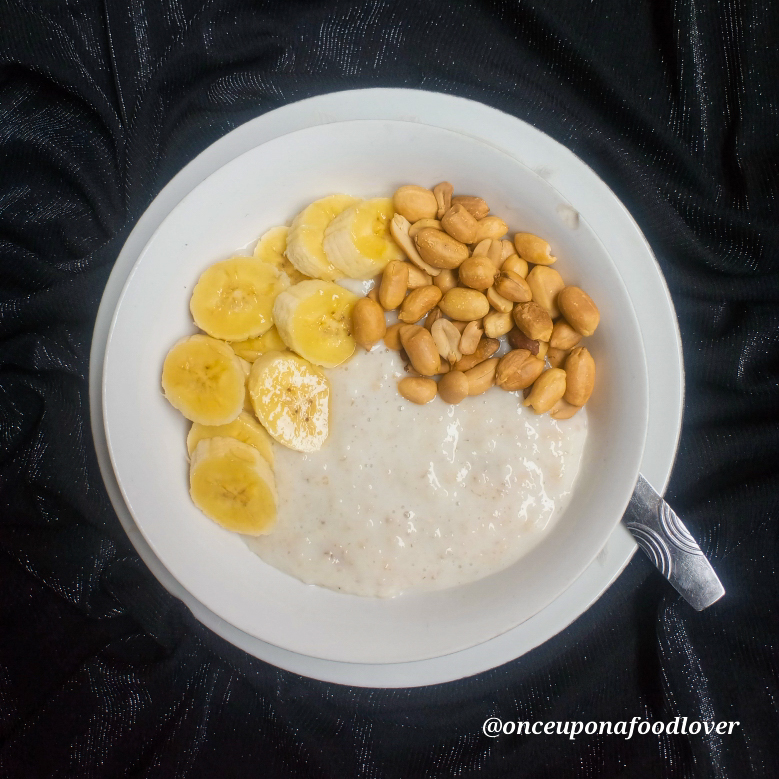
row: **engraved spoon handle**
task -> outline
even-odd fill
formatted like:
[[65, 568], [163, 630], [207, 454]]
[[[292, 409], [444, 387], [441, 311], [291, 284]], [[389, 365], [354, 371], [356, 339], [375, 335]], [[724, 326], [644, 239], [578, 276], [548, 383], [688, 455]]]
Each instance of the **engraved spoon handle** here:
[[632, 533], [639, 545], [659, 570], [682, 596], [698, 611], [705, 609], [723, 596], [725, 591], [711, 565], [679, 517], [640, 473], [638, 480], [624, 517], [625, 524]]

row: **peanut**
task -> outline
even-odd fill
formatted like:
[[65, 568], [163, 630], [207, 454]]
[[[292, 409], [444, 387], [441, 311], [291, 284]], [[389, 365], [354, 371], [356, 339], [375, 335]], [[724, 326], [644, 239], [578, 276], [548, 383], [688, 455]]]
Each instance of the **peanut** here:
[[474, 241], [475, 244], [487, 238], [494, 239], [500, 239], [508, 232], [508, 227], [505, 221], [499, 217], [495, 216], [488, 216], [478, 220], [478, 226]]
[[435, 268], [424, 261], [417, 250], [415, 243], [409, 236], [410, 224], [408, 220], [400, 214], [395, 214], [390, 223], [390, 233], [392, 237], [405, 254], [410, 261], [419, 268], [433, 277], [440, 273], [439, 269]]
[[529, 351], [525, 349], [515, 349], [505, 354], [500, 360], [496, 375], [496, 382], [498, 386], [507, 391], [515, 391], [527, 388], [532, 385], [544, 370], [544, 361], [535, 356]]
[[450, 320], [442, 319], [438, 319], [432, 326], [430, 331], [439, 353], [439, 355], [452, 364], [461, 359], [462, 355], [459, 349], [460, 333]]
[[426, 329], [431, 330], [433, 324], [440, 319], [443, 315], [440, 309], [437, 306], [430, 311], [425, 319], [424, 326]]
[[488, 257], [482, 256], [474, 256], [466, 259], [460, 266], [458, 275], [460, 283], [470, 288], [478, 290], [485, 290], [492, 286], [498, 277], [499, 272], [494, 264]]
[[564, 398], [557, 401], [554, 406], [550, 409], [549, 414], [552, 418], [559, 420], [569, 419], [575, 415], [581, 407], [570, 404]]
[[546, 356], [548, 352], [548, 342], [544, 341], [538, 341], [539, 349], [537, 356], [543, 360]]
[[489, 206], [482, 198], [471, 196], [456, 196], [451, 199], [452, 205], [463, 205], [473, 217], [478, 220], [486, 217], [489, 213]]
[[383, 272], [379, 289], [379, 301], [385, 310], [392, 310], [396, 308], [402, 303], [408, 289], [409, 267], [407, 263], [397, 260], [393, 260], [388, 263]]
[[408, 267], [408, 289], [415, 289], [432, 284], [432, 277], [428, 274], [420, 269], [416, 266], [410, 263], [405, 263]]
[[575, 347], [570, 353], [565, 361], [566, 385], [564, 399], [573, 406], [583, 406], [589, 399], [593, 391], [595, 380], [595, 363], [589, 351], [584, 347]]
[[528, 263], [515, 254], [512, 254], [502, 262], [501, 270], [511, 271], [525, 279], [527, 278], [529, 270]]
[[503, 261], [502, 256], [502, 241], [488, 238], [477, 243], [474, 248], [471, 256], [483, 256], [487, 257], [492, 261], [496, 268], [500, 269]]
[[570, 350], [580, 342], [582, 336], [575, 330], [563, 319], [558, 319], [554, 324], [552, 335], [549, 342], [551, 347], [562, 350]]
[[438, 391], [439, 397], [447, 403], [452, 404], [459, 404], [468, 394], [469, 384], [466, 376], [462, 371], [452, 370], [441, 378], [438, 384]]
[[465, 355], [457, 362], [452, 367], [456, 370], [466, 371], [491, 357], [500, 348], [500, 343], [499, 339], [482, 338], [479, 342], [475, 351], [469, 355]]
[[489, 312], [490, 306], [489, 302], [483, 293], [472, 289], [457, 287], [448, 291], [443, 297], [439, 305], [444, 314], [453, 319], [464, 321], [469, 321], [482, 318]]
[[499, 360], [498, 358], [492, 358], [484, 361], [469, 369], [464, 372], [466, 378], [468, 382], [468, 395], [471, 396], [481, 394], [490, 388], [495, 383], [495, 376]]
[[568, 355], [568, 351], [550, 346], [547, 350], [546, 357], [551, 367], [556, 368], [562, 367]]
[[501, 273], [495, 283], [495, 288], [497, 293], [507, 300], [519, 303], [525, 303], [530, 301], [533, 296], [528, 282], [520, 276], [509, 270], [499, 272]]
[[352, 311], [352, 334], [356, 342], [365, 349], [369, 350], [380, 340], [385, 336], [387, 328], [382, 307], [371, 299], [365, 297], [358, 300], [355, 304]]
[[525, 349], [537, 356], [539, 352], [539, 341], [528, 338], [522, 331], [516, 328], [509, 332], [507, 340], [513, 349]]
[[589, 336], [593, 334], [598, 326], [600, 315], [597, 307], [588, 294], [576, 286], [567, 286], [559, 293], [557, 303], [565, 319], [571, 326], [575, 330], [583, 336]]
[[529, 338], [533, 340], [548, 341], [551, 336], [553, 325], [552, 320], [547, 311], [538, 304], [531, 301], [532, 302], [519, 303], [514, 307], [513, 314], [515, 323], [520, 330]]
[[441, 290], [437, 287], [433, 285], [428, 285], [414, 290], [408, 294], [401, 306], [398, 317], [402, 321], [408, 323], [413, 323], [417, 322], [437, 305], [442, 296]]
[[433, 280], [433, 282], [444, 294], [458, 285], [457, 275], [452, 269], [445, 269], [439, 271], [438, 275]]
[[437, 202], [437, 211], [436, 215], [439, 221], [451, 206], [453, 190], [453, 185], [448, 182], [443, 182], [433, 187], [433, 192]]
[[467, 323], [461, 334], [459, 348], [462, 354], [469, 355], [474, 353], [484, 333], [484, 331], [477, 321], [472, 321]]
[[379, 284], [374, 284], [374, 287], [367, 293], [366, 297], [372, 300], [377, 303], [379, 303]]
[[488, 238], [481, 241], [477, 243], [474, 247], [472, 252], [472, 256], [488, 256], [488, 251], [492, 242], [492, 240]]
[[559, 314], [556, 302], [558, 294], [566, 286], [560, 274], [554, 269], [547, 266], [537, 265], [529, 273], [526, 280], [532, 293], [532, 299], [546, 310], [554, 320]]
[[437, 374], [440, 368], [440, 359], [437, 349], [430, 332], [423, 327], [411, 325], [405, 325], [400, 331], [401, 342], [413, 368], [423, 376], [431, 376]]
[[387, 348], [397, 351], [400, 351], [401, 347], [400, 333], [399, 332], [401, 328], [405, 326], [404, 323], [396, 323], [387, 328], [384, 338], [384, 342]]
[[486, 294], [488, 300], [492, 307], [498, 311], [504, 313], [510, 313], [513, 309], [513, 302], [504, 297], [497, 292], [494, 286], [487, 289]]
[[437, 219], [426, 219], [421, 219], [414, 223], [409, 229], [409, 236], [413, 239], [420, 230], [428, 227], [435, 229], [442, 230], [441, 222]]
[[478, 226], [478, 222], [463, 205], [457, 204], [452, 206], [443, 216], [441, 220], [441, 225], [446, 232], [455, 239], [464, 243], [472, 243], [475, 237]]
[[492, 311], [484, 317], [483, 324], [485, 335], [491, 338], [498, 338], [508, 333], [513, 328], [513, 319], [511, 313], [507, 312]]
[[542, 414], [549, 410], [563, 397], [566, 387], [566, 374], [564, 370], [557, 368], [553, 368], [543, 372], [533, 385], [529, 394], [523, 402], [523, 406], [531, 406], [536, 414]]
[[501, 239], [501, 260], [504, 261], [509, 257], [517, 253], [511, 240], [505, 239]]
[[544, 266], [553, 264], [557, 258], [551, 255], [551, 247], [547, 242], [535, 235], [530, 233], [517, 233], [514, 238], [514, 242], [517, 252], [521, 258], [531, 263]]
[[414, 403], [422, 405], [428, 403], [435, 397], [438, 388], [436, 383], [433, 379], [425, 378], [408, 377], [400, 380], [398, 384], [398, 391], [404, 398]]
[[414, 239], [418, 251], [423, 260], [431, 266], [442, 269], [452, 269], [458, 267], [469, 255], [468, 247], [445, 232], [431, 228], [425, 228], [418, 233]]
[[[471, 323], [457, 320], [453, 320], [452, 322], [461, 334], [462, 334], [467, 327]], [[478, 321], [473, 323], [478, 326]]]
[[423, 218], [435, 218], [438, 206], [436, 198], [433, 192], [423, 187], [415, 185], [407, 185], [401, 187], [394, 193], [393, 202], [395, 212], [399, 213], [412, 223]]

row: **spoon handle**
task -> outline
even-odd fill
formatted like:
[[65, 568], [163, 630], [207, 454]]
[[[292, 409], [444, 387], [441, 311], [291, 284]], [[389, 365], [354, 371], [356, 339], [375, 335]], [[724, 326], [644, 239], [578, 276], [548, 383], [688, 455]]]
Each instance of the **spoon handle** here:
[[684, 524], [672, 509], [640, 473], [638, 480], [624, 517], [625, 524], [632, 533], [638, 544], [661, 572], [692, 607], [701, 612], [724, 595], [725, 591], [713, 568]]

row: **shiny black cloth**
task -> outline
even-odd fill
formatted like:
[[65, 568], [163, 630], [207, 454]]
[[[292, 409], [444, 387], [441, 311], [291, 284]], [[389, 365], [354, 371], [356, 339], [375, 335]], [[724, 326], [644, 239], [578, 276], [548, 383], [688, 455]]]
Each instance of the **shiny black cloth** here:
[[[779, 777], [777, 534], [779, 499], [779, 57], [779, 4], [768, 0], [528, 0], [524, 2], [248, 2], [244, 0], [4, 0], [0, 13], [0, 777], [43, 777], [717, 777]], [[728, 596], [704, 613], [691, 611], [639, 553], [613, 587], [569, 629], [515, 662], [471, 679], [430, 688], [386, 691], [342, 687], [305, 679], [255, 660], [210, 633], [161, 587], [134, 552], [110, 506], [98, 470], [88, 422], [88, 355], [96, 309], [113, 262], [135, 221], [170, 177], [206, 146], [246, 120], [288, 102], [323, 92], [367, 86], [404, 86], [465, 95], [523, 118], [577, 152], [615, 190], [643, 229], [665, 272], [677, 310], [684, 344], [687, 395], [682, 439], [668, 494], [724, 581]], [[480, 728], [489, 715], [526, 720], [716, 719], [741, 722], [730, 736], [517, 736], [487, 739]]]

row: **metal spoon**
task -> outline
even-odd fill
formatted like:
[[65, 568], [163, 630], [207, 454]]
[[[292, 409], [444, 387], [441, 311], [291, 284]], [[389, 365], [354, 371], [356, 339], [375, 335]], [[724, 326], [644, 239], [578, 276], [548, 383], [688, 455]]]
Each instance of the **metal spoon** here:
[[637, 483], [623, 519], [639, 545], [660, 571], [693, 608], [700, 611], [713, 604], [725, 594], [724, 588], [706, 557], [681, 520], [671, 508], [640, 473]]

